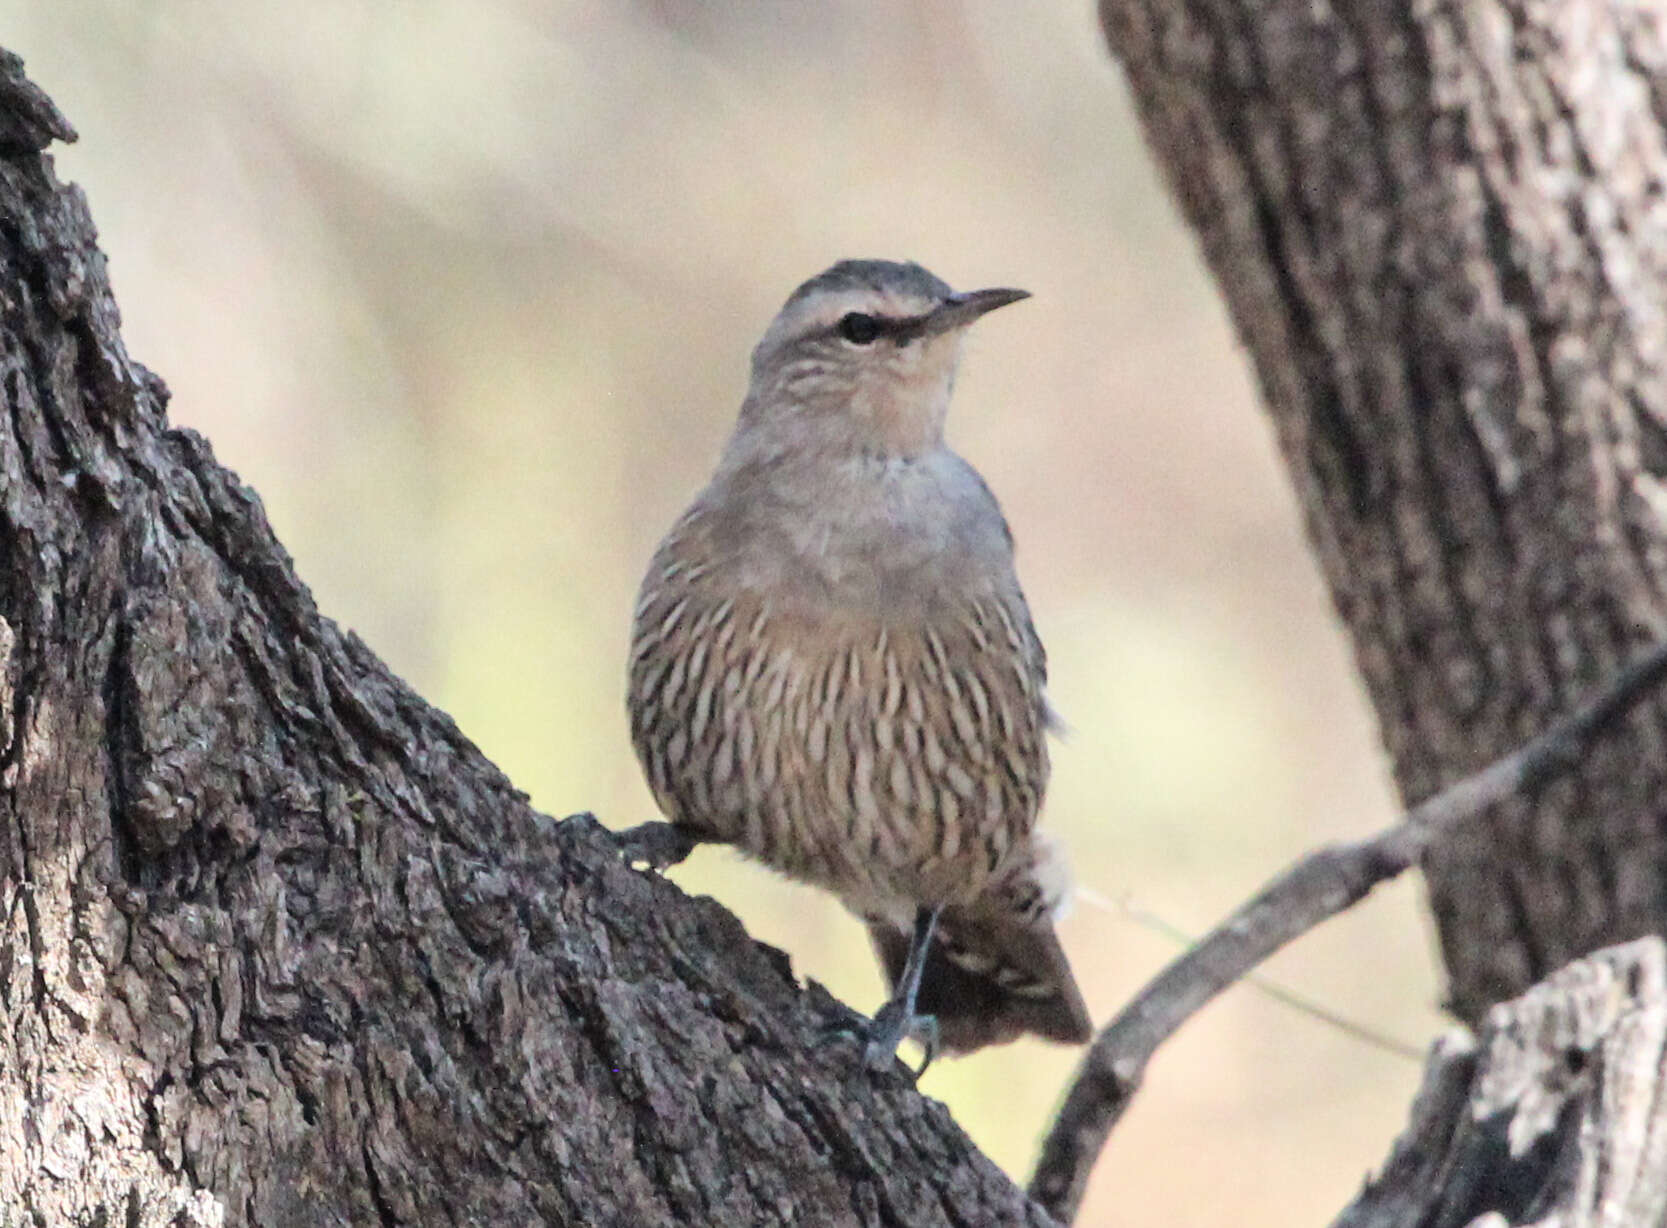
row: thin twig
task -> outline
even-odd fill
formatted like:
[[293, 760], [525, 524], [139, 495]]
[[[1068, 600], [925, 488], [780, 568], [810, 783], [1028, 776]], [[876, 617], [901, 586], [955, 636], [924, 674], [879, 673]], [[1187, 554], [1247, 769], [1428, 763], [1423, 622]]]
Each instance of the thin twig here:
[[1372, 889], [1415, 864], [1432, 841], [1453, 826], [1514, 795], [1524, 794], [1574, 765], [1596, 737], [1645, 698], [1667, 674], [1667, 643], [1660, 644], [1619, 672], [1590, 704], [1480, 771], [1453, 784], [1407, 812], [1397, 824], [1366, 840], [1316, 849], [1285, 870], [1150, 983], [1099, 1033], [1078, 1069], [1042, 1151], [1028, 1190], [1034, 1200], [1062, 1223], [1069, 1224], [1077, 1212], [1091, 1170], [1113, 1128], [1137, 1090], [1152, 1054], [1196, 1011], [1283, 946], [1359, 901]]
[[[1242, 977], [1243, 983], [1293, 1010], [1326, 1025], [1367, 1045], [1399, 1058], [1415, 1062], [1423, 1062], [1425, 1049], [1402, 1040], [1349, 1017], [1304, 995], [1273, 979], [1251, 972]], [[1197, 942], [1197, 937], [1173, 925], [1162, 917], [1127, 897], [1115, 901], [1079, 884], [1072, 893], [1076, 899], [1114, 913], [1168, 938], [1180, 946], [1190, 948]]]

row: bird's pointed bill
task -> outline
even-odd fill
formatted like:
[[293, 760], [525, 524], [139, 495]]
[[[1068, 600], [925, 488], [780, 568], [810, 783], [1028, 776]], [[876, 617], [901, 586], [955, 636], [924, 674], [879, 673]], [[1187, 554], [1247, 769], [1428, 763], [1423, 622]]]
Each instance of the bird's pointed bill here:
[[1010, 288], [991, 288], [952, 295], [926, 315], [923, 322], [923, 332], [930, 334], [946, 332], [969, 324], [983, 315], [998, 308], [1018, 302], [1031, 296], [1028, 291]]

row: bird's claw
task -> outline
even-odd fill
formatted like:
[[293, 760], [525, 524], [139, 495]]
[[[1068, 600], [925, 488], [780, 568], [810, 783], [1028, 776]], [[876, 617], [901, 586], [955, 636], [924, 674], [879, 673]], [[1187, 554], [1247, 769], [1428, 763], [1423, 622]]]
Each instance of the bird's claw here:
[[821, 1037], [819, 1044], [853, 1042], [861, 1046], [864, 1066], [872, 1072], [884, 1071], [897, 1059], [897, 1050], [905, 1039], [914, 1039], [925, 1051], [920, 1066], [911, 1071], [912, 1078], [917, 1081], [937, 1057], [939, 1050], [939, 1031], [936, 1016], [916, 1014], [906, 1017], [901, 1002], [893, 1000], [885, 1003], [871, 1020], [855, 1016], [849, 1023], [829, 1028]]
[[867, 1032], [864, 1048], [864, 1063], [869, 1070], [877, 1072], [886, 1069], [896, 1058], [897, 1050], [904, 1039], [914, 1039], [923, 1047], [924, 1055], [920, 1066], [912, 1072], [917, 1081], [936, 1058], [939, 1045], [938, 1024], [935, 1016], [907, 1013], [903, 1002], [893, 999], [884, 1004], [876, 1014]]

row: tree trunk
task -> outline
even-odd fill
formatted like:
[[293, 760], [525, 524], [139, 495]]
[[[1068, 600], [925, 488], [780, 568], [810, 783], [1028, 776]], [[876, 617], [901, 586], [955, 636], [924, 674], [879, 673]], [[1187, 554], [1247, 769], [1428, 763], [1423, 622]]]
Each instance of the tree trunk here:
[[[1200, 239], [1253, 361], [1335, 603], [1350, 633], [1403, 797], [1411, 804], [1527, 740], [1667, 627], [1667, 20], [1656, 0], [1431, 0], [1386, 4], [1378, 0], [1101, 0], [1102, 22], [1128, 76], [1153, 150]], [[1645, 707], [1570, 776], [1441, 840], [1424, 862], [1454, 1010], [1467, 1021], [1594, 947], [1663, 929], [1667, 918], [1667, 705]]]
[[1049, 1221], [902, 1075], [859, 1077], [852, 1047], [814, 1042], [848, 1016], [817, 987], [800, 990], [780, 953], [752, 943], [726, 911], [624, 867], [593, 821], [544, 819], [450, 723], [406, 689], [358, 640], [319, 615], [251, 493], [215, 463], [203, 439], [166, 426], [163, 383], [127, 357], [84, 198], [56, 182], [42, 148], [73, 133], [10, 55], [0, 52], [0, 719], [0, 1156], [0, 1224], [1044, 1224]]

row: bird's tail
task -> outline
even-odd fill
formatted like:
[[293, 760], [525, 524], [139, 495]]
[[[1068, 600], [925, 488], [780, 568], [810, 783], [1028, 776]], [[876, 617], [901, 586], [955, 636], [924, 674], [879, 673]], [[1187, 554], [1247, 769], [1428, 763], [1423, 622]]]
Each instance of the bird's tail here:
[[[1092, 1035], [1091, 1020], [1049, 916], [1023, 923], [1017, 918], [962, 917], [946, 911], [929, 951], [916, 1006], [918, 1014], [936, 1016], [940, 1044], [945, 1053], [967, 1052], [1032, 1033], [1053, 1041], [1074, 1044], [1086, 1042]], [[888, 921], [869, 918], [870, 936], [891, 988], [895, 990], [907, 958], [911, 935]]]

